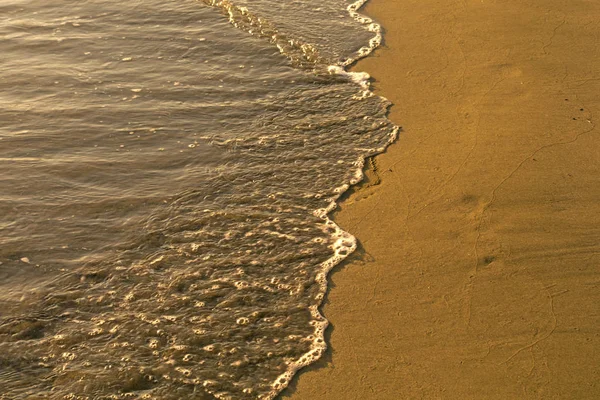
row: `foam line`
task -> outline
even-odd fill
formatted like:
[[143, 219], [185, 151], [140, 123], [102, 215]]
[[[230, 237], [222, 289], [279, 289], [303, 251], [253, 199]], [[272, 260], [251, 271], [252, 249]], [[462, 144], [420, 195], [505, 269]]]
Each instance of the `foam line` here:
[[[330, 201], [327, 207], [313, 211], [315, 215], [324, 220], [324, 224], [328, 231], [333, 230], [332, 236], [334, 240], [332, 247], [334, 255], [322, 263], [316, 277], [316, 282], [321, 287], [317, 296], [318, 303], [309, 307], [312, 318], [311, 324], [314, 329], [312, 337], [313, 342], [309, 351], [296, 360], [289, 363], [286, 370], [273, 382], [271, 391], [259, 397], [260, 399], [271, 400], [287, 387], [297, 371], [313, 363], [320, 358], [327, 348], [324, 333], [329, 323], [319, 310], [328, 288], [328, 275], [330, 270], [351, 254], [357, 248], [357, 241], [354, 236], [340, 228], [334, 221], [329, 218], [329, 214], [337, 207], [337, 199], [352, 186], [363, 180], [363, 169], [366, 157], [362, 156], [354, 164], [355, 169], [353, 176], [349, 181], [334, 189], [335, 196]], [[263, 19], [255, 16], [245, 7], [238, 7], [229, 0], [201, 0], [209, 5], [220, 8], [228, 14], [230, 22], [235, 26], [254, 35], [268, 38], [285, 55], [299, 67], [306, 67], [308, 62], [311, 68], [318, 69], [323, 68], [322, 61], [314, 47], [296, 40], [291, 40]], [[368, 73], [347, 71], [348, 66], [372, 53], [382, 42], [382, 27], [371, 19], [357, 12], [368, 0], [358, 0], [348, 6], [347, 10], [351, 17], [362, 24], [366, 30], [374, 33], [368, 44], [362, 47], [350, 57], [339, 61], [337, 65], [330, 65], [325, 68], [331, 75], [340, 75], [355, 83], [362, 89], [359, 96], [354, 96], [355, 100], [374, 96], [370, 88], [370, 77]], [[387, 144], [377, 149], [364, 149], [369, 157], [381, 153], [397, 138], [399, 127], [394, 126], [390, 133]]]
[[[326, 208], [316, 210], [315, 215], [325, 220], [326, 226], [334, 229], [333, 237], [336, 239], [333, 245], [334, 255], [321, 264], [321, 268], [316, 278], [316, 282], [320, 285], [319, 304], [311, 307], [310, 311], [313, 318], [314, 334], [313, 344], [310, 350], [294, 362], [290, 364], [287, 370], [277, 378], [273, 385], [273, 391], [264, 399], [271, 400], [287, 386], [297, 371], [317, 361], [327, 349], [324, 333], [329, 323], [319, 310], [328, 288], [328, 274], [334, 267], [356, 250], [357, 240], [354, 236], [340, 228], [334, 221], [329, 218], [329, 213], [336, 208], [338, 198], [352, 186], [362, 181], [364, 177], [363, 169], [365, 162], [365, 157], [361, 157], [353, 164], [356, 168], [353, 177], [348, 184], [344, 184], [334, 190], [337, 194]], [[382, 42], [382, 27], [371, 19], [357, 12], [368, 0], [359, 0], [348, 6], [347, 10], [354, 19], [365, 25], [367, 29], [375, 34], [367, 46], [363, 46], [353, 57], [340, 62], [339, 65], [331, 65], [327, 68], [329, 73], [343, 76], [359, 85], [362, 89], [361, 97], [369, 97], [374, 95], [370, 88], [370, 75], [365, 72], [350, 72], [345, 69], [358, 60], [371, 54]], [[375, 155], [381, 153], [396, 140], [399, 130], [399, 126], [395, 126], [390, 133], [388, 143], [383, 147], [376, 149]]]

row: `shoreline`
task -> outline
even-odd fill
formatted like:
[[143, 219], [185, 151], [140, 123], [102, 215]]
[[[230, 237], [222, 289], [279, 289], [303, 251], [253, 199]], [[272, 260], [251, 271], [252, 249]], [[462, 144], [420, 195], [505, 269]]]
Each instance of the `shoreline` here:
[[329, 294], [322, 311], [331, 324], [327, 337], [329, 351], [319, 362], [300, 371], [280, 397], [292, 399], [515, 398], [600, 398], [600, 317], [595, 310], [600, 302], [600, 148], [594, 116], [600, 113], [600, 5], [549, 0], [542, 7], [529, 0], [524, 2], [460, 1], [453, 3], [371, 0], [360, 10], [384, 27], [384, 44], [350, 70], [367, 72], [374, 78], [373, 91], [394, 103], [389, 118], [403, 128], [398, 139], [366, 171], [368, 182], [357, 187], [340, 205], [334, 222], [359, 240], [363, 257], [351, 256], [331, 273]]

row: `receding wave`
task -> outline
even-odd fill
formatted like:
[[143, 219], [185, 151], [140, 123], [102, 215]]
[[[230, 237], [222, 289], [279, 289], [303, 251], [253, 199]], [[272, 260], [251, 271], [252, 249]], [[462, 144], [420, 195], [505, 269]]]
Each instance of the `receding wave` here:
[[0, 32], [7, 39], [0, 44], [5, 60], [0, 72], [6, 79], [0, 83], [3, 189], [0, 205], [1, 248], [0, 385], [9, 399], [31, 398], [272, 399], [282, 390], [297, 370], [319, 358], [326, 348], [323, 334], [328, 322], [318, 311], [327, 287], [327, 272], [355, 249], [356, 240], [327, 217], [343, 192], [362, 179], [363, 159], [382, 151], [398, 132], [386, 117], [388, 101], [369, 92], [368, 75], [344, 70], [352, 61], [371, 52], [382, 40], [379, 26], [356, 12], [362, 3], [332, 2], [214, 1], [147, 1], [143, 5], [104, 0], [77, 3], [24, 0], [5, 7]]

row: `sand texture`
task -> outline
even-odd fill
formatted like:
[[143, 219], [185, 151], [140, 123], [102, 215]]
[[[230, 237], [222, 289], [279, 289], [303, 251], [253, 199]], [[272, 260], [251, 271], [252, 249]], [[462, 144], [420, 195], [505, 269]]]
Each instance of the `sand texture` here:
[[395, 103], [389, 116], [403, 128], [398, 141], [370, 167], [368, 182], [354, 192], [341, 206], [335, 221], [359, 238], [363, 252], [335, 271], [324, 312], [333, 325], [330, 334], [331, 351], [321, 362], [302, 373], [283, 397], [295, 400], [422, 399], [600, 399], [600, 128], [600, 2], [588, 0], [486, 0], [458, 1], [372, 0], [364, 11], [385, 27], [385, 46], [355, 67], [373, 75], [375, 90]]

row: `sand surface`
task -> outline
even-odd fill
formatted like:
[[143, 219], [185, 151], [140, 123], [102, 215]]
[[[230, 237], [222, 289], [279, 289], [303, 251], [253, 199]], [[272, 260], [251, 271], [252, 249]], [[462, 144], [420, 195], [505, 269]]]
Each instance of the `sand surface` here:
[[301, 375], [282, 398], [295, 400], [408, 399], [600, 399], [600, 138], [600, 2], [588, 0], [506, 0], [500, 1], [372, 0], [364, 11], [386, 27], [385, 46], [355, 67], [373, 75], [375, 90], [395, 103], [390, 117], [404, 128], [398, 141], [375, 161], [375, 171], [369, 171], [370, 180], [345, 201], [335, 219], [360, 240], [363, 254], [335, 270], [324, 312], [332, 324], [329, 355]]

